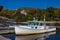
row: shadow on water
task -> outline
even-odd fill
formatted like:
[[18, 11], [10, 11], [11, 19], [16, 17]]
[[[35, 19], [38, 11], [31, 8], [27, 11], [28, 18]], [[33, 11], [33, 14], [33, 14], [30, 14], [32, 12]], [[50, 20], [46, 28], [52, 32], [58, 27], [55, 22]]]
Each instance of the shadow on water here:
[[[15, 40], [50, 40], [51, 39], [51, 40], [54, 40], [55, 39], [55, 36], [54, 36], [56, 34], [56, 32], [46, 33], [46, 34], [27, 35], [27, 36], [16, 36]], [[51, 38], [50, 37], [51, 37]], [[49, 38], [50, 38], [50, 39]]]

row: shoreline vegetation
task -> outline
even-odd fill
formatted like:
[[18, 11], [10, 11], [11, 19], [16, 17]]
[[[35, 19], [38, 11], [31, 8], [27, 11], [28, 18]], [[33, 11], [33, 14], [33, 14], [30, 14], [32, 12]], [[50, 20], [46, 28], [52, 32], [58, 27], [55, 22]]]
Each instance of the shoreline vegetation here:
[[[33, 16], [34, 17], [38, 20], [43, 20], [44, 18], [45, 15], [46, 17], [45, 16], [46, 20], [47, 21], [60, 21], [60, 8], [58, 8], [50, 7], [45, 9], [33, 8], [25, 8], [27, 7], [23, 8], [19, 8], [16, 10], [4, 9], [4, 7], [2, 6], [0, 6], [0, 18], [0, 22], [4, 22], [3, 23], [8, 19], [13, 19], [13, 21], [18, 22], [24, 22], [33, 20]], [[55, 24], [60, 25], [60, 22], [59, 24], [55, 23]], [[1, 18], [2, 16], [4, 19]]]

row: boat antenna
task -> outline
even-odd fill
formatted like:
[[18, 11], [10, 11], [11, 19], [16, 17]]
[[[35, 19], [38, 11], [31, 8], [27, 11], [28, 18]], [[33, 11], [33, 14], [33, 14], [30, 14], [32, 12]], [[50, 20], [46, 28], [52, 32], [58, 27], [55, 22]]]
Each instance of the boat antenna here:
[[44, 24], [46, 20], [45, 19], [45, 15], [44, 18]]
[[33, 21], [37, 20], [35, 19], [37, 18], [33, 17]]
[[46, 30], [46, 25], [45, 20], [46, 22], [45, 17], [44, 15], [44, 17], [44, 30]]

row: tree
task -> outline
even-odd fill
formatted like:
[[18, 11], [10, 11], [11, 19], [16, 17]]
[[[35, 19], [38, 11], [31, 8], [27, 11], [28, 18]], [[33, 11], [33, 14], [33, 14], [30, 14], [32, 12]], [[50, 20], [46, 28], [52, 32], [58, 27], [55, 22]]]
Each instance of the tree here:
[[4, 6], [0, 6], [0, 11], [2, 11], [3, 7]]

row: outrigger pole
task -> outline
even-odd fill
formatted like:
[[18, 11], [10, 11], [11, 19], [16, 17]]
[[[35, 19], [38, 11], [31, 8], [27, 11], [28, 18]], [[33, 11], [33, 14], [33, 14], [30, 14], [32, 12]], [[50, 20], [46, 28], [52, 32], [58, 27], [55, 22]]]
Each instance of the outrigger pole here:
[[44, 30], [46, 30], [46, 24], [45, 21], [46, 23], [45, 17], [44, 15]]

